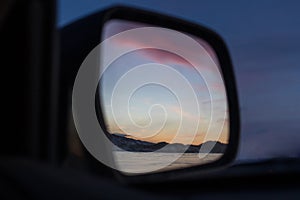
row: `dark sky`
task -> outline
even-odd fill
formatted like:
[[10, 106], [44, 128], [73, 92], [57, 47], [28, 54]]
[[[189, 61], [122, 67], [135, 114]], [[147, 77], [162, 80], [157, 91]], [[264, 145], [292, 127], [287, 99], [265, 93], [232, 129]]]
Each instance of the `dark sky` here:
[[82, 0], [60, 0], [58, 4], [58, 26], [63, 26], [75, 20], [105, 7], [120, 4], [130, 5], [175, 16], [207, 26], [218, 32], [228, 45], [233, 61], [240, 101], [241, 117], [241, 141], [239, 159], [253, 159], [279, 157], [300, 156], [300, 29], [300, 1], [265, 0], [247, 1], [188, 0], [184, 1], [160, 0], [130, 0], [124, 1]]

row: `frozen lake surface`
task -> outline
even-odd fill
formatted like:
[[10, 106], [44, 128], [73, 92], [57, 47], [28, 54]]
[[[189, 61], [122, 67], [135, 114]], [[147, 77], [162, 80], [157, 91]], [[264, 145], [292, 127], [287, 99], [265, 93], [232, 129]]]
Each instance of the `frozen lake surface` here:
[[197, 153], [174, 153], [152, 152], [134, 152], [118, 151], [114, 151], [114, 157], [117, 167], [124, 172], [133, 173], [147, 173], [155, 171], [165, 171], [173, 169], [184, 168], [186, 167], [199, 165], [215, 161], [220, 158], [224, 154], [218, 153], [201, 154]]

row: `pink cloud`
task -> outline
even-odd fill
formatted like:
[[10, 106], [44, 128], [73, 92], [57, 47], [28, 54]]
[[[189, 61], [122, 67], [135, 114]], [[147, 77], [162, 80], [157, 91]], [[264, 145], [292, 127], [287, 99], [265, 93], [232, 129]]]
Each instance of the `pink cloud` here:
[[[151, 36], [153, 41], [154, 39], [156, 43], [164, 43], [166, 47], [166, 49], [170, 49], [170, 51], [168, 51], [163, 50], [159, 49], [147, 48], [143, 41], [139, 41], [138, 39], [134, 40], [119, 40], [121, 39], [114, 41], [116, 46], [117, 45], [121, 45], [125, 47], [131, 47], [142, 48], [142, 49], [138, 51], [141, 55], [153, 61], [154, 62], [165, 64], [171, 64], [180, 65], [184, 67], [193, 68], [194, 68], [192, 64], [185, 59], [181, 57], [181, 56], [171, 52], [173, 48], [174, 50], [178, 48], [177, 44], [172, 43], [172, 41], [164, 40], [162, 40], [164, 39], [159, 37], [153, 38], [153, 36]], [[187, 47], [182, 47], [190, 54], [192, 58], [196, 58], [201, 56], [200, 52], [194, 51], [190, 49]], [[198, 66], [200, 66], [201, 70], [212, 70], [211, 66], [208, 65], [204, 63], [199, 63], [199, 61], [197, 60], [192, 60], [192, 62], [197, 63]], [[216, 59], [213, 55], [212, 57], [216, 64]], [[214, 54], [212, 49], [210, 49], [212, 55], [213, 54]], [[207, 49], [205, 50], [209, 53]], [[140, 39], [141, 40], [144, 38]]]
[[140, 51], [142, 55], [149, 58], [154, 61], [167, 64], [178, 64], [186, 66], [192, 67], [192, 65], [184, 59], [177, 55], [173, 53], [161, 50], [155, 49], [147, 49], [147, 50]]
[[[169, 51], [181, 49], [188, 53], [192, 58], [196, 58], [193, 62], [198, 63], [202, 69], [210, 70], [211, 66], [208, 66], [204, 63], [199, 63], [198, 57], [204, 56], [205, 58], [204, 52], [199, 52], [199, 50], [194, 49], [190, 46], [184, 41], [177, 38], [168, 38], [162, 37], [157, 34], [148, 33], [134, 38], [122, 38], [120, 37], [114, 41], [116, 45], [126, 47], [130, 47], [145, 48], [141, 55], [147, 57], [152, 60], [164, 64], [176, 64], [188, 67], [192, 67], [192, 65], [184, 59], [177, 55], [173, 53], [161, 50], [155, 49], [150, 49], [144, 50], [148, 47], [144, 44], [154, 43], [159, 44], [164, 44], [165, 48], [169, 50]], [[105, 36], [106, 38], [113, 35], [127, 30], [142, 27], [146, 27], [150, 25], [145, 24], [125, 22], [119, 21], [111, 22], [111, 25], [107, 27], [106, 35]], [[218, 64], [216, 56], [214, 50], [204, 41], [202, 39], [191, 36], [194, 39], [200, 44], [217, 64]]]

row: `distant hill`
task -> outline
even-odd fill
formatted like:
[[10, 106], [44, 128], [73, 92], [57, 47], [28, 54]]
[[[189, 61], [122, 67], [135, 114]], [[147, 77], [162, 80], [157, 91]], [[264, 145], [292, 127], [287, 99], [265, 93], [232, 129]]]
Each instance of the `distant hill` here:
[[212, 148], [211, 154], [212, 153], [224, 153], [226, 148], [226, 144], [218, 142], [210, 141], [208, 141], [202, 144], [198, 145], [190, 145], [190, 146], [179, 143], [170, 144], [170, 143], [163, 142], [155, 143], [129, 138], [126, 135], [122, 134], [115, 133], [113, 134], [109, 134], [108, 136], [113, 143], [119, 148], [115, 150], [124, 150], [132, 152], [150, 152], [157, 151], [161, 152], [180, 153], [184, 152], [189, 153], [199, 153], [200, 147], [202, 153], [208, 153], [211, 148]]

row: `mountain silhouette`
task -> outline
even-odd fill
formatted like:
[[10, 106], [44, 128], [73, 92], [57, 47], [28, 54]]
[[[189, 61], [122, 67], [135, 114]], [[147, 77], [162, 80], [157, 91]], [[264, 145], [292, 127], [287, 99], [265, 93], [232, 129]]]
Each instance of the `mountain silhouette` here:
[[222, 143], [217, 141], [208, 141], [198, 145], [186, 145], [179, 143], [173, 143], [161, 142], [157, 143], [149, 142], [131, 138], [128, 137], [128, 135], [116, 133], [112, 133], [114, 134], [108, 134], [109, 139], [118, 147], [114, 150], [123, 150], [133, 152], [152, 152], [156, 151], [158, 152], [181, 153], [200, 153], [214, 153], [224, 153], [226, 148], [227, 144]]

